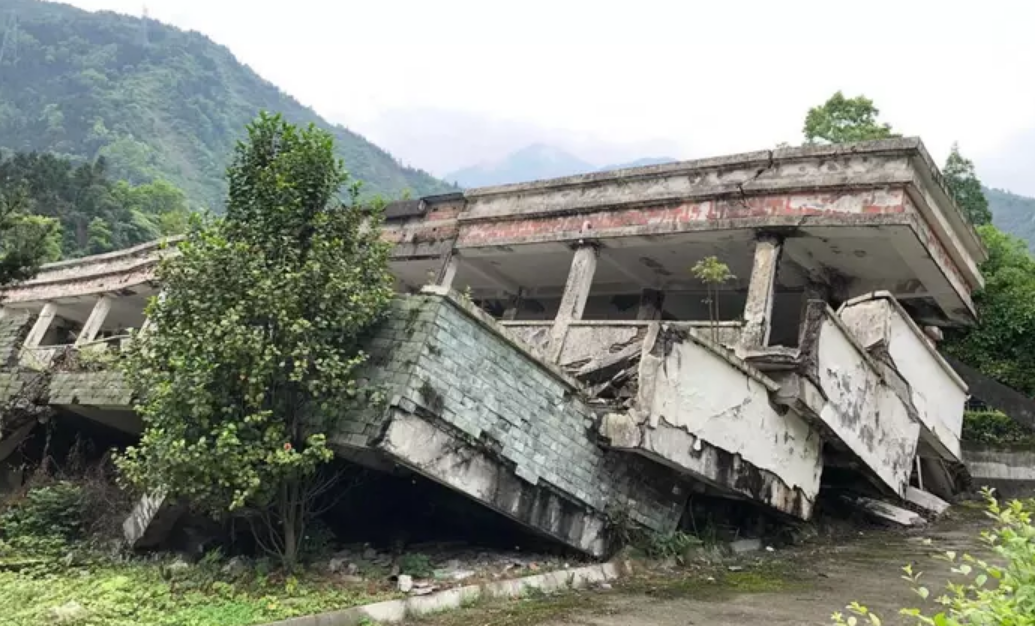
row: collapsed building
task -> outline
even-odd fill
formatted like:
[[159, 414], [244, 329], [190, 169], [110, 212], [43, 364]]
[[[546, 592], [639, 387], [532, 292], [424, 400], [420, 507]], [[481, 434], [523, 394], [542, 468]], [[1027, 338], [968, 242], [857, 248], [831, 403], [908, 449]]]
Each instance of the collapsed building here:
[[[936, 350], [941, 328], [974, 323], [972, 293], [983, 285], [978, 266], [987, 256], [979, 238], [946, 191], [940, 174], [919, 139], [891, 139], [850, 145], [797, 147], [495, 187], [395, 203], [387, 206], [384, 236], [394, 245], [390, 263], [401, 295], [368, 342], [367, 378], [388, 388], [388, 405], [350, 413], [332, 439], [339, 455], [372, 468], [404, 466], [565, 545], [599, 557], [608, 550], [609, 524], [619, 516], [661, 533], [675, 528], [692, 494], [705, 493], [749, 502], [791, 518], [810, 520], [822, 487], [834, 483], [922, 511], [937, 510], [967, 475], [961, 460], [960, 435], [967, 387]], [[0, 329], [0, 407], [34, 389], [33, 402], [132, 434], [141, 431], [130, 391], [114, 368], [81, 366], [117, 352], [131, 330], [145, 325], [144, 305], [161, 287], [153, 282], [155, 264], [176, 249], [156, 243], [114, 253], [48, 265], [33, 279], [5, 291]], [[708, 256], [727, 264], [732, 276], [719, 284], [705, 284], [690, 269]], [[0, 464], [34, 422], [10, 423], [1, 416]], [[133, 534], [139, 537], [160, 506], [144, 501]]]

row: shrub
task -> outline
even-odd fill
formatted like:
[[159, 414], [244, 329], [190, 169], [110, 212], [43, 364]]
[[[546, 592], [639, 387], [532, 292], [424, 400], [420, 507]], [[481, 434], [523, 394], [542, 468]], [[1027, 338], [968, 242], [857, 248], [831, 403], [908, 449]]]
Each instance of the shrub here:
[[[1024, 503], [1016, 499], [1002, 506], [987, 487], [983, 492], [987, 505], [987, 514], [994, 522], [994, 527], [982, 533], [981, 539], [1006, 565], [996, 565], [970, 555], [948, 552], [939, 556], [953, 565], [952, 572], [965, 578], [961, 583], [947, 583], [945, 593], [933, 600], [943, 608], [932, 614], [919, 608], [903, 608], [900, 614], [914, 619], [916, 624], [939, 626], [990, 626], [994, 625], [1035, 626], [1035, 525], [1031, 522], [1035, 509], [1035, 499]], [[854, 602], [847, 606], [848, 616], [838, 612], [832, 616], [833, 624], [853, 626], [860, 624], [881, 625], [881, 619], [859, 603]], [[911, 583], [918, 596], [925, 601], [931, 596], [930, 589], [920, 583], [921, 575], [906, 565], [904, 578]]]
[[433, 570], [430, 559], [427, 555], [419, 553], [405, 554], [399, 559], [399, 566], [402, 573], [410, 575], [416, 578], [427, 578], [433, 575]]
[[10, 504], [0, 517], [0, 531], [6, 543], [25, 549], [51, 547], [56, 539], [58, 543], [78, 537], [83, 529], [85, 502], [81, 487], [72, 483], [63, 481], [30, 490], [23, 498]]
[[986, 444], [996, 446], [1012, 446], [1035, 447], [1035, 431], [1017, 422], [1002, 412], [994, 410], [969, 411], [964, 414], [962, 437], [964, 441]]

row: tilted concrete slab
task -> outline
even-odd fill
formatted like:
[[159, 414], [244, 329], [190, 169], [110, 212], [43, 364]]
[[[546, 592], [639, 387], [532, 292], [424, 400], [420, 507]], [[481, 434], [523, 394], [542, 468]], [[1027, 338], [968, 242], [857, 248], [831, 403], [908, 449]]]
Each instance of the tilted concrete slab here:
[[781, 410], [770, 401], [770, 395], [780, 387], [718, 345], [706, 341], [692, 332], [656, 322], [644, 343], [638, 378], [639, 389], [635, 404], [628, 411], [607, 413], [601, 425], [601, 434], [613, 448], [641, 454], [736, 497], [747, 498], [802, 519], [810, 519], [819, 487], [822, 468], [822, 438], [795, 411]]
[[910, 399], [922, 426], [922, 438], [938, 456], [949, 461], [961, 462], [960, 440], [964, 408], [967, 397], [967, 386], [935, 348], [921, 330], [888, 292], [877, 292], [847, 302], [840, 307], [838, 315], [859, 343], [872, 354], [886, 357], [909, 386]]
[[747, 360], [761, 366], [775, 362], [785, 368], [770, 375], [782, 385], [776, 400], [798, 411], [818, 429], [824, 437], [858, 460], [877, 481], [893, 494], [903, 498], [911, 476], [920, 433], [920, 426], [907, 396], [887, 380], [880, 366], [854, 338], [830, 307], [818, 300], [808, 304], [801, 333], [800, 348], [792, 354], [755, 355]]
[[387, 406], [344, 413], [345, 421], [331, 443], [347, 457], [362, 460], [355, 452], [373, 452], [466, 495], [473, 500], [576, 549], [598, 556], [608, 551], [608, 516], [620, 512], [633, 522], [664, 533], [675, 529], [690, 491], [677, 473], [648, 461], [602, 447], [596, 442], [596, 415], [582, 397], [582, 386], [556, 366], [548, 363], [474, 306], [433, 287], [420, 295], [396, 299], [391, 318], [376, 331], [368, 346], [371, 358], [367, 374], [373, 384], [384, 385], [390, 399]]

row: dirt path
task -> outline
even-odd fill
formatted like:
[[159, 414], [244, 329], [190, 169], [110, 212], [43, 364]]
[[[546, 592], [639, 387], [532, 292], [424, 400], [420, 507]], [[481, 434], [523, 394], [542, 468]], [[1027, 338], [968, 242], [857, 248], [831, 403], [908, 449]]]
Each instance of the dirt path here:
[[830, 624], [830, 614], [854, 599], [878, 611], [886, 625], [904, 623], [897, 616], [898, 607], [922, 605], [922, 601], [901, 578], [901, 566], [910, 563], [923, 574], [935, 597], [942, 590], [949, 573], [949, 565], [931, 557], [948, 550], [976, 553], [981, 551], [977, 533], [985, 526], [982, 515], [972, 510], [957, 510], [944, 520], [924, 531], [906, 533], [887, 530], [872, 530], [835, 541], [819, 541], [803, 547], [748, 558], [733, 566], [702, 567], [688, 573], [644, 575], [623, 581], [610, 590], [594, 590], [469, 608], [422, 622], [426, 626], [729, 626], [757, 625], [792, 626]]

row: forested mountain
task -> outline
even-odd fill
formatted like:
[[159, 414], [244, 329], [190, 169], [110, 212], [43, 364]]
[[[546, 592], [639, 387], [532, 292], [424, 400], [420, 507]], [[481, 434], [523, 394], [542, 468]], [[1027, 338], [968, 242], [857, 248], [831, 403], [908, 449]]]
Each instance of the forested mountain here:
[[1035, 252], [1035, 198], [1022, 196], [1003, 190], [984, 188], [984, 193], [988, 201], [993, 217], [993, 224], [1003, 231], [1023, 239], [1027, 244], [1030, 251]]
[[366, 193], [396, 196], [408, 190], [417, 195], [447, 190], [447, 186], [425, 172], [400, 165], [391, 155], [343, 127], [332, 125], [236, 60], [231, 51], [196, 32], [187, 32], [157, 22], [107, 12], [91, 13], [66, 5], [34, 0], [0, 0], [0, 150], [11, 152], [47, 151], [91, 162], [98, 156], [105, 157], [111, 176], [137, 184], [163, 179], [184, 190], [193, 204], [219, 209], [225, 198], [224, 172], [233, 146], [260, 110], [282, 113], [288, 121], [299, 124], [314, 123], [333, 132], [338, 152], [353, 176], [364, 181]]
[[184, 192], [161, 180], [136, 186], [109, 178], [105, 158], [77, 165], [67, 159], [48, 154], [17, 154], [9, 159], [0, 158], [0, 206], [12, 206], [22, 218], [45, 230], [42, 255], [43, 262], [110, 251], [184, 232], [188, 222], [190, 211]]

